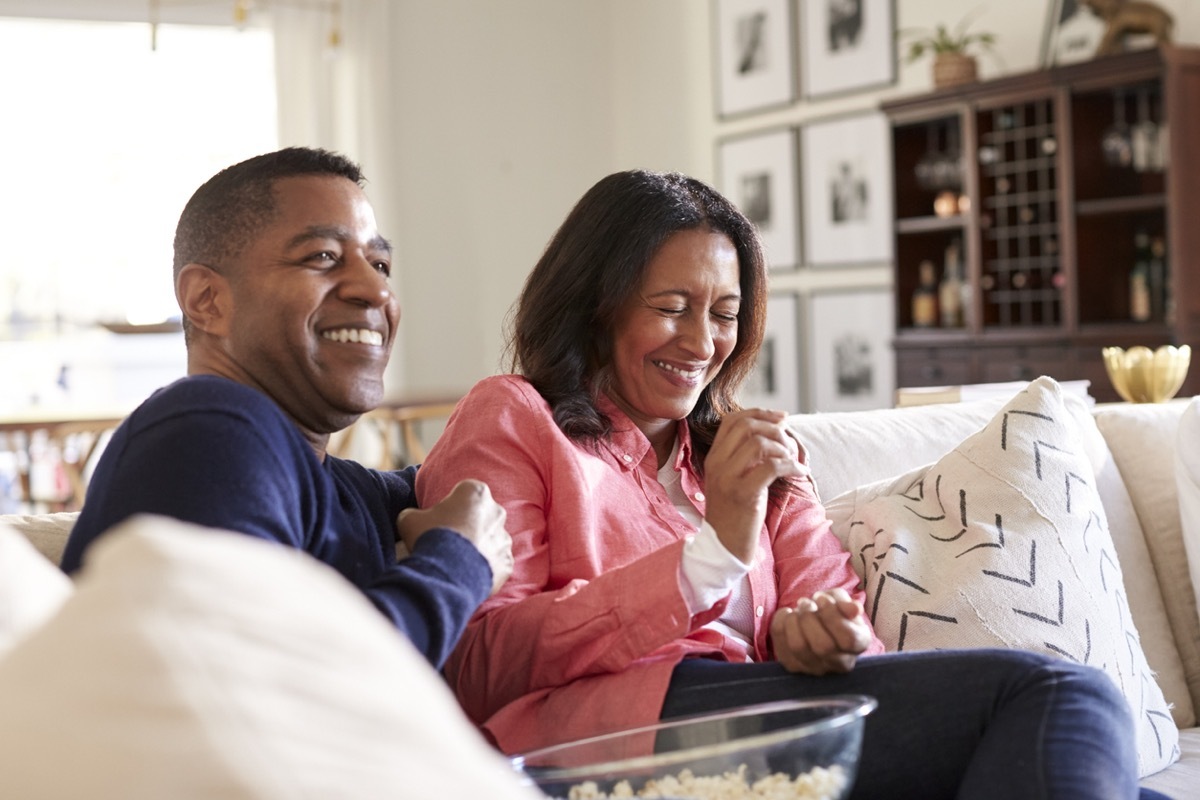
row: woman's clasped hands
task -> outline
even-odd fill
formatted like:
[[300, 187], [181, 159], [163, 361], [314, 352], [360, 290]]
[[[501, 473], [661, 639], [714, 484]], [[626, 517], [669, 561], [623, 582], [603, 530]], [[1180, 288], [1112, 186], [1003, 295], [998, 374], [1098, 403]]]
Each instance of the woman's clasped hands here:
[[843, 588], [834, 588], [827, 591], [820, 591], [798, 601], [794, 607], [780, 607], [772, 617], [770, 633], [776, 659], [789, 671], [813, 675], [848, 672], [854, 667], [858, 656], [868, 648], [872, 640], [870, 628], [864, 618], [862, 607]]

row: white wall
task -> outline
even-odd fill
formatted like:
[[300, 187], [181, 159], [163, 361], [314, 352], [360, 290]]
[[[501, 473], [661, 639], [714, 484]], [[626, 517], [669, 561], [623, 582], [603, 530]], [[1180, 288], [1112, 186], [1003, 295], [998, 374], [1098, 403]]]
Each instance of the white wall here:
[[494, 3], [471, 0], [405, 3], [395, 11], [394, 112], [399, 214], [387, 233], [397, 246], [403, 314], [399, 338], [404, 375], [391, 378], [389, 392], [404, 394], [460, 393], [481, 377], [500, 369], [502, 322], [527, 273], [572, 202], [613, 164], [613, 86], [609, 76], [611, 53], [610, 14], [606, 4], [519, 0]]

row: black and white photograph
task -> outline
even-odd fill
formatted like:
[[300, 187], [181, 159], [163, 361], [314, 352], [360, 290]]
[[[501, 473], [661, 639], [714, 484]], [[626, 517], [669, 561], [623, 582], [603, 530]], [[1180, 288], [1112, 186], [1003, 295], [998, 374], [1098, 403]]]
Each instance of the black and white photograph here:
[[801, 128], [801, 164], [805, 241], [805, 263], [815, 266], [862, 264], [890, 261], [892, 253], [891, 221], [893, 204], [891, 158], [888, 124], [882, 114], [873, 112], [812, 123]]
[[779, 293], [768, 296], [766, 324], [763, 344], [754, 370], [742, 386], [740, 400], [743, 407], [755, 407], [773, 409], [794, 413], [802, 411], [800, 403], [800, 366], [798, 312], [798, 296], [794, 293]]
[[1050, 0], [1047, 23], [1043, 38], [1042, 61], [1044, 67], [1080, 62], [1093, 58], [1108, 24], [1089, 6], [1081, 0]]
[[807, 334], [810, 368], [807, 379], [812, 412], [865, 410], [890, 407], [893, 403], [895, 384], [895, 365], [891, 342], [894, 309], [890, 290], [869, 288], [814, 292], [811, 297]]
[[812, 98], [847, 93], [888, 85], [896, 81], [894, 0], [799, 0], [801, 12], [801, 73], [804, 98]]
[[798, 151], [795, 129], [784, 128], [726, 139], [717, 143], [717, 187], [736, 204], [755, 224], [763, 241], [768, 265], [771, 270], [792, 270], [799, 265], [800, 242], [799, 227]]
[[790, 104], [797, 99], [796, 62], [792, 0], [714, 0], [714, 33], [718, 74], [716, 84], [716, 105], [718, 116], [728, 117]]

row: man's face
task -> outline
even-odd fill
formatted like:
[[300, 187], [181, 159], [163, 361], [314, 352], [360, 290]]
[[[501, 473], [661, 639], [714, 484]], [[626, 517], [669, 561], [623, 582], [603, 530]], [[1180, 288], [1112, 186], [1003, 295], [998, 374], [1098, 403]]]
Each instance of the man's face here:
[[266, 392], [306, 431], [320, 436], [341, 429], [382, 402], [384, 373], [394, 340], [401, 309], [388, 284], [392, 256], [389, 244], [378, 233], [373, 210], [361, 189], [354, 182], [337, 176], [305, 176], [282, 179], [274, 184], [278, 214], [237, 258], [227, 265], [213, 265], [226, 276], [232, 289], [233, 309], [223, 355], [231, 377]]

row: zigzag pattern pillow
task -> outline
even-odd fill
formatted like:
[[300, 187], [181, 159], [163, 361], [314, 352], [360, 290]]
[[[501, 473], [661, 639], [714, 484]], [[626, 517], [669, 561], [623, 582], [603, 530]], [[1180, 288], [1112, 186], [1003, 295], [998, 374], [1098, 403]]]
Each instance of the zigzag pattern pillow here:
[[889, 650], [1003, 647], [1040, 651], [1103, 669], [1124, 693], [1136, 719], [1140, 776], [1156, 773], [1179, 758], [1178, 730], [1145, 658], [1127, 603], [1123, 580], [1090, 464], [1082, 450], [1083, 435], [1052, 378], [1040, 378], [1003, 407], [988, 425], [931, 466], [902, 477], [861, 488], [830, 501], [827, 507], [836, 533], [846, 542], [866, 589], [867, 612]]

